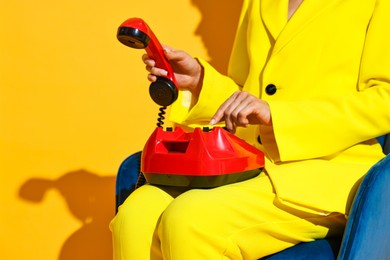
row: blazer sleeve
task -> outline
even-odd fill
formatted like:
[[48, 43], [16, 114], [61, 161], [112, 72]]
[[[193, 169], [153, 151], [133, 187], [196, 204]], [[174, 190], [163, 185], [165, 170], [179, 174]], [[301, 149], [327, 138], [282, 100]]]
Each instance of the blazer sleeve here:
[[228, 76], [222, 74], [212, 67], [209, 63], [202, 59], [198, 58], [198, 60], [204, 68], [204, 76], [201, 93], [196, 104], [192, 106], [192, 97], [190, 91], [179, 91], [179, 95], [178, 100], [172, 106], [169, 119], [173, 122], [182, 125], [186, 125], [190, 127], [196, 127], [202, 125], [207, 125], [221, 104], [244, 85], [249, 69], [249, 64], [246, 47], [247, 46], [245, 34], [247, 33], [248, 16], [247, 11], [251, 0], [244, 0], [236, 34], [235, 41], [233, 46], [228, 68]]

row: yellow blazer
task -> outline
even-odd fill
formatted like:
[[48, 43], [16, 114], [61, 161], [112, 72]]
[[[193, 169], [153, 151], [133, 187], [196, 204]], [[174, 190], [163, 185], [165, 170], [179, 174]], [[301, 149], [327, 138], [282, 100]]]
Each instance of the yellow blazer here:
[[[305, 0], [290, 20], [287, 20], [288, 0], [244, 0], [227, 76], [220, 74], [206, 62], [201, 60], [205, 70], [203, 88], [197, 104], [190, 108], [189, 93], [181, 92], [178, 100], [172, 107], [170, 120], [193, 127], [207, 124], [221, 103], [238, 89], [249, 92], [270, 103], [273, 127], [253, 126], [238, 129], [237, 135], [263, 150], [266, 155], [266, 170], [273, 182], [278, 199], [284, 203], [296, 208], [309, 209], [320, 214], [335, 212], [347, 213], [356, 188], [361, 178], [373, 164], [384, 156], [374, 137], [390, 132], [390, 35], [390, 0], [331, 0], [325, 1]], [[262, 145], [257, 142], [260, 135]]]

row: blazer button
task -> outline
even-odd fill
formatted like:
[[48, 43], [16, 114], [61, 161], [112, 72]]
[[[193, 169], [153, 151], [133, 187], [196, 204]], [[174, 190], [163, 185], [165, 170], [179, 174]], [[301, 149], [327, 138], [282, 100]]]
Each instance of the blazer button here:
[[274, 95], [276, 93], [277, 89], [275, 85], [274, 84], [270, 84], [266, 86], [265, 90], [268, 95]]

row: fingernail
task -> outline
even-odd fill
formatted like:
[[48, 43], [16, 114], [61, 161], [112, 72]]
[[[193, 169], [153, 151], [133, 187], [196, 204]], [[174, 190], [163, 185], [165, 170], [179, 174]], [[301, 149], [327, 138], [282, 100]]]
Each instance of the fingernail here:
[[216, 122], [216, 120], [214, 118], [210, 120], [212, 121], [209, 122], [210, 125], [214, 125]]

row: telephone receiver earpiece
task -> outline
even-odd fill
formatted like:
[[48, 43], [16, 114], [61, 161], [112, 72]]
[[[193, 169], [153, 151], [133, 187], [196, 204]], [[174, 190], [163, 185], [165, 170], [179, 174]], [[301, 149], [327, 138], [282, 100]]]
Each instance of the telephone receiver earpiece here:
[[145, 49], [149, 57], [155, 61], [157, 67], [166, 70], [168, 73], [166, 77], [158, 77], [156, 81], [151, 83], [149, 89], [149, 94], [154, 102], [161, 106], [169, 106], [178, 98], [178, 91], [176, 85], [176, 81], [173, 70], [169, 62], [165, 57], [163, 48], [157, 38], [147, 24], [141, 18], [130, 18], [120, 25], [117, 32], [117, 39], [123, 44], [129, 47], [137, 49]]

